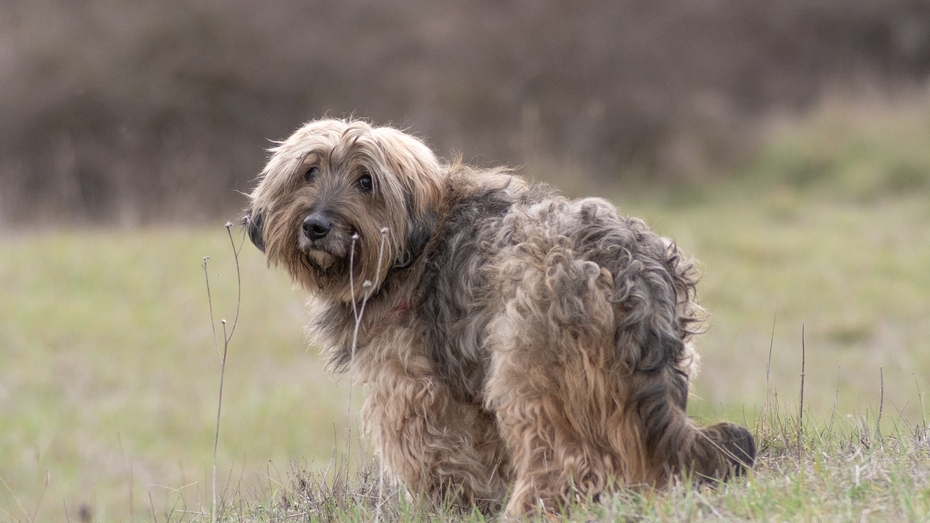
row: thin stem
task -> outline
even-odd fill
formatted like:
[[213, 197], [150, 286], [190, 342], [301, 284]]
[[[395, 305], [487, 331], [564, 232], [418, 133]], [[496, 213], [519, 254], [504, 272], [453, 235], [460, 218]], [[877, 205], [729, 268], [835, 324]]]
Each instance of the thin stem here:
[[[234, 319], [228, 336], [224, 337], [225, 343], [228, 344], [234, 334], [238, 321], [241, 303], [241, 273], [238, 255], [242, 247], [242, 242], [238, 250], [236, 247], [231, 232], [231, 227], [234, 225], [230, 222], [227, 222], [225, 226], [230, 241], [235, 263], [237, 278], [237, 293], [236, 310]], [[243, 233], [243, 240], [244, 238], [244, 231]]]
[[229, 337], [226, 336], [226, 321], [224, 318], [221, 322], [223, 326], [224, 337], [227, 341], [224, 345], [224, 349], [221, 361], [221, 371], [216, 424], [214, 446], [213, 453], [212, 476], [212, 521], [215, 523], [217, 519], [216, 479], [218, 442], [220, 425], [225, 369]]
[[204, 256], [202, 267], [204, 271], [206, 286], [211, 326], [213, 335], [213, 339], [215, 348], [218, 358], [220, 358], [216, 333], [214, 316], [208, 270], [207, 267], [207, 263], [210, 258], [209, 256]]
[[[354, 233], [351, 238], [352, 242], [350, 246], [349, 275], [350, 291], [352, 303], [354, 319], [357, 326], [360, 319], [356, 301], [356, 297], [354, 281], [355, 281], [354, 264], [354, 260], [355, 246], [359, 238], [358, 234]], [[354, 343], [352, 344], [353, 355], [354, 357]]]
[[[353, 332], [351, 347], [350, 382], [346, 418], [346, 445], [347, 451], [346, 462], [350, 460], [351, 446], [348, 440], [350, 432], [349, 421], [351, 419], [352, 399], [354, 387], [354, 363], [357, 347], [360, 328], [368, 300], [374, 291], [375, 285], [369, 280], [365, 280], [362, 285], [364, 290], [360, 306], [357, 301], [354, 282], [355, 278], [354, 255], [358, 234], [353, 234], [350, 252], [350, 272], [349, 276], [350, 290], [355, 322]], [[378, 260], [375, 277], [376, 279], [380, 277], [386, 237], [389, 230], [385, 227], [380, 230], [381, 237]]]
[[884, 368], [880, 367], [880, 403], [877, 421], [876, 422], [876, 435], [881, 439], [881, 421], [883, 409], [884, 388], [883, 375], [883, 369]]
[[800, 379], [801, 377], [800, 401], [798, 431], [798, 456], [799, 462], [802, 458], [803, 441], [802, 443], [803, 433], [804, 391], [805, 367], [806, 352], [805, 345], [805, 327], [802, 322], [802, 365]]
[[219, 353], [209, 281], [209, 274], [207, 268], [207, 261], [210, 256], [204, 257], [204, 262], [202, 266], [204, 270], [207, 290], [211, 326], [213, 334], [215, 349], [220, 357], [220, 365], [221, 369], [218, 399], [216, 424], [214, 442], [212, 469], [212, 511], [211, 522], [216, 523], [218, 514], [217, 505], [217, 493], [216, 478], [218, 446], [222, 406], [223, 392], [225, 377], [225, 367], [227, 359], [228, 348], [236, 328], [241, 308], [241, 270], [238, 255], [244, 242], [237, 248], [231, 232], [232, 223], [228, 221], [225, 225], [232, 249], [237, 277], [237, 293], [235, 317], [227, 333], [227, 322], [225, 318], [221, 320], [223, 331], [224, 347], [221, 357]]
[[922, 419], [922, 424], [921, 429], [925, 430], [927, 426], [925, 411], [923, 400], [922, 393], [920, 389], [918, 379], [917, 381], [916, 375], [912, 374], [913, 379], [914, 377], [915, 384], [917, 391], [920, 408], [921, 415]]
[[4, 477], [0, 476], [0, 483], [2, 483], [11, 496], [14, 501], [18, 507], [23, 513], [30, 523], [32, 523], [33, 520], [11, 488], [3, 478]]
[[763, 407], [763, 412], [761, 418], [761, 427], [760, 434], [765, 435], [765, 426], [766, 418], [769, 412], [770, 406], [769, 388], [771, 363], [774, 341], [775, 328], [777, 319], [777, 315], [778, 301], [776, 300], [775, 310], [773, 314], [773, 322], [770, 340], [770, 345], [766, 362], [766, 378], [765, 401]]

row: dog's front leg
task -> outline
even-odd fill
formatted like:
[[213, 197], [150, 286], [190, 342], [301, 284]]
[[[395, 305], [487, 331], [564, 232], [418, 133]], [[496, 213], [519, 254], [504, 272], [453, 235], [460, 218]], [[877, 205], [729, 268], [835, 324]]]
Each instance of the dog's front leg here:
[[446, 386], [434, 371], [432, 363], [426, 357], [408, 355], [404, 358], [379, 362], [376, 372], [366, 380], [371, 392], [363, 408], [363, 421], [367, 430], [371, 433], [376, 451], [385, 467], [400, 478], [415, 498], [436, 503], [474, 504], [483, 509], [495, 509], [505, 492], [509, 478], [503, 446], [492, 416], [477, 405], [456, 401]]

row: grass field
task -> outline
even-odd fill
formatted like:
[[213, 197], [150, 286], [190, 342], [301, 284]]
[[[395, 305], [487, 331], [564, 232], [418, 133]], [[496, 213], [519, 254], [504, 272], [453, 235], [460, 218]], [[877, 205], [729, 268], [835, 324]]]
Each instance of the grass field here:
[[[180, 499], [179, 509], [199, 510], [206, 500], [214, 436], [220, 368], [213, 340], [202, 259], [210, 255], [208, 263], [216, 319], [235, 317], [236, 274], [226, 230], [221, 226], [214, 231], [147, 230], [50, 233], [3, 237], [0, 278], [7, 299], [0, 301], [0, 348], [0, 479], [0, 512], [22, 520], [38, 506], [41, 517], [60, 520], [66, 509], [74, 520], [84, 506], [102, 520], [123, 519], [171, 507]], [[219, 458], [224, 486], [254, 485], [277, 477], [274, 466], [286, 471], [292, 459], [328, 461], [333, 443], [333, 424], [346, 411], [345, 390], [324, 374], [315, 353], [306, 350], [301, 330], [303, 312], [300, 300], [283, 277], [267, 271], [257, 251], [245, 250], [241, 259], [243, 300], [239, 324], [228, 353]]]
[[[924, 401], [930, 382], [930, 157], [930, 116], [926, 108], [885, 109], [869, 119], [855, 107], [828, 106], [802, 125], [779, 131], [744, 175], [675, 192], [632, 190], [610, 194], [624, 213], [640, 215], [699, 259], [703, 277], [699, 294], [713, 321], [701, 342], [703, 364], [689, 408], [705, 424], [725, 418], [755, 428], [763, 449], [758, 468], [747, 480], [712, 491], [675, 488], [665, 493], [623, 493], [604, 503], [576, 510], [573, 517], [646, 521], [762, 520], [921, 521], [930, 518], [930, 473]], [[222, 317], [230, 327], [236, 308], [236, 270], [226, 231], [220, 224], [206, 229], [80, 230], [0, 233], [0, 493], [0, 521], [128, 521], [209, 520], [213, 444], [220, 374], [202, 266], [205, 255], [217, 328]], [[242, 296], [240, 319], [229, 348], [217, 462], [224, 513], [229, 520], [296, 521], [319, 506], [322, 490], [313, 490], [311, 479], [344, 457], [349, 389], [323, 372], [317, 354], [303, 341], [301, 297], [281, 272], [268, 271], [259, 252], [246, 242], [240, 257]], [[797, 429], [804, 327], [804, 443], [798, 460]], [[374, 508], [350, 504], [326, 514], [370, 521]], [[421, 514], [397, 501], [384, 514], [422, 520]], [[357, 457], [363, 445], [353, 433], [349, 439]]]

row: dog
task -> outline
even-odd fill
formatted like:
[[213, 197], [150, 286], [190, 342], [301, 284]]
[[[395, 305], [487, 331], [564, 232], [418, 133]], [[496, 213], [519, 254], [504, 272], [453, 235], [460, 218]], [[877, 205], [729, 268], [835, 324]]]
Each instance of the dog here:
[[560, 511], [578, 499], [593, 499], [618, 487], [662, 487], [678, 476], [698, 482], [721, 481], [744, 473], [755, 461], [755, 442], [747, 429], [726, 422], [702, 429], [685, 414], [690, 385], [698, 361], [692, 343], [704, 316], [695, 299], [696, 276], [692, 260], [638, 219], [621, 216], [612, 204], [600, 198], [569, 200], [547, 186], [527, 182], [507, 168], [472, 168], [457, 160], [443, 162], [419, 139], [390, 127], [377, 127], [360, 120], [323, 119], [309, 122], [273, 148], [248, 203], [243, 221], [252, 242], [309, 294], [310, 332], [333, 373], [350, 371], [354, 380], [369, 391], [360, 417], [383, 466], [402, 480], [409, 493], [418, 499], [504, 511], [507, 516]]

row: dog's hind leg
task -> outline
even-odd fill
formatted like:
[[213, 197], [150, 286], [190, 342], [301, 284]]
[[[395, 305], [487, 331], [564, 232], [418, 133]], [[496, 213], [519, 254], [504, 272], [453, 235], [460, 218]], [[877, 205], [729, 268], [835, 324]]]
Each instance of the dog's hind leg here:
[[533, 511], [559, 511], [574, 500], [597, 496], [621, 475], [619, 455], [611, 449], [607, 431], [608, 419], [620, 406], [616, 392], [617, 386], [606, 379], [612, 351], [613, 310], [609, 299], [613, 289], [611, 275], [593, 262], [574, 259], [570, 249], [547, 245], [540, 250], [525, 249], [505, 258], [501, 311], [490, 324], [487, 345], [491, 353], [489, 377], [485, 387], [486, 404], [496, 413], [499, 427], [512, 457], [515, 482], [506, 510], [507, 515], [514, 516]]
[[627, 403], [613, 421], [612, 446], [619, 450], [628, 466], [627, 482], [655, 486], [664, 486], [673, 475], [690, 475], [693, 481], [725, 480], [742, 473], [753, 464], [756, 449], [753, 438], [747, 429], [726, 422], [702, 429], [689, 417], [677, 400], [678, 394], [673, 391], [681, 386], [674, 382], [681, 378], [673, 372], [658, 371], [649, 373], [638, 372], [625, 379]]
[[613, 302], [616, 306], [617, 326], [614, 336], [619, 363], [612, 371], [614, 381], [621, 384], [620, 395], [622, 405], [613, 418], [612, 446], [620, 452], [627, 467], [627, 482], [661, 486], [674, 474], [691, 474], [695, 480], [722, 479], [741, 473], [754, 462], [755, 446], [751, 434], [744, 428], [729, 424], [701, 428], [687, 416], [685, 409], [689, 385], [683, 360], [692, 356], [681, 326], [682, 295], [688, 292], [682, 284], [677, 285], [669, 263], [653, 253], [643, 251], [630, 254], [630, 261], [620, 266], [615, 273], [615, 292]]
[[652, 303], [630, 313], [629, 302], [618, 302], [614, 276], [596, 263], [575, 257], [569, 246], [544, 244], [540, 248], [516, 247], [499, 269], [503, 277], [499, 314], [490, 322], [487, 343], [492, 358], [485, 393], [488, 408], [496, 413], [498, 424], [513, 460], [515, 483], [505, 512], [513, 516], [536, 510], [560, 510], [574, 499], [596, 497], [614, 482], [626, 485], [662, 486], [673, 473], [693, 473], [696, 478], [725, 478], [751, 464], [755, 448], [747, 430], [729, 424], [700, 429], [684, 411], [688, 385], [679, 361], [686, 349], [672, 322], [676, 316], [676, 301], [671, 290], [662, 304], [663, 290], [641, 282], [629, 295]]

